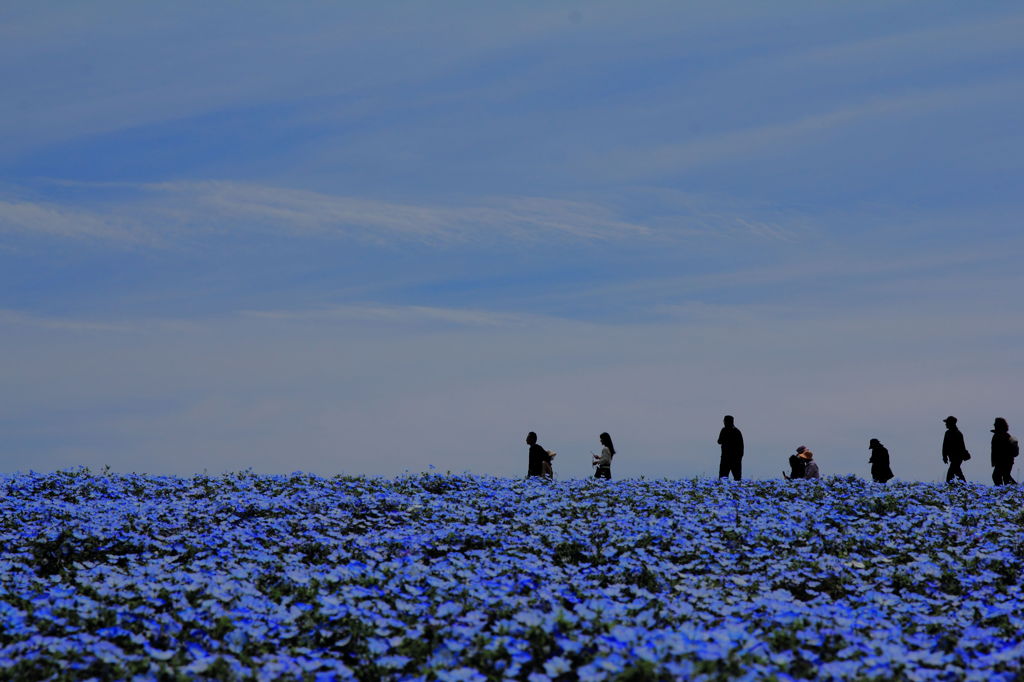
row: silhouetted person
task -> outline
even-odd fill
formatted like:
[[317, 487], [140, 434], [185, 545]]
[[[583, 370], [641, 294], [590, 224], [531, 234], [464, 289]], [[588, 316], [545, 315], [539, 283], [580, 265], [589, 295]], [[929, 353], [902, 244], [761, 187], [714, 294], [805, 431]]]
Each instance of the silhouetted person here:
[[993, 473], [992, 477], [995, 485], [1014, 484], [1017, 482], [1010, 476], [1015, 457], [1019, 454], [1019, 445], [1017, 439], [1009, 434], [1007, 422], [1003, 417], [995, 418], [991, 446], [991, 461], [993, 468]]
[[813, 452], [806, 448], [803, 453], [799, 457], [805, 460], [805, 468], [804, 479], [817, 479], [821, 477], [817, 463], [813, 461]]
[[593, 464], [596, 468], [595, 473], [595, 478], [611, 479], [611, 465], [615, 450], [610, 435], [606, 432], [602, 432], [599, 437], [600, 442], [603, 447], [600, 455], [595, 455]]
[[553, 461], [557, 454], [557, 453], [551, 450], [545, 450], [548, 456], [548, 460], [544, 463], [543, 468], [543, 476], [549, 478], [554, 479], [553, 466]]
[[550, 472], [551, 461], [548, 452], [537, 443], [537, 433], [530, 431], [526, 438], [526, 442], [529, 446], [528, 465], [528, 472], [527, 477], [537, 476], [540, 477], [545, 477], [545, 465]]
[[797, 448], [795, 454], [789, 456], [789, 463], [791, 470], [789, 476], [784, 475], [788, 480], [801, 479], [805, 478], [806, 468], [806, 460], [800, 456], [807, 451], [807, 447], [802, 445]]
[[946, 425], [947, 430], [944, 437], [942, 448], [942, 456], [943, 462], [949, 465], [945, 481], [950, 484], [956, 478], [965, 483], [966, 479], [961, 469], [961, 465], [963, 461], [970, 459], [970, 454], [966, 448], [963, 435], [957, 427], [957, 417], [949, 416], [943, 420]]
[[871, 438], [869, 444], [871, 455], [868, 461], [871, 465], [871, 473], [872, 477], [875, 482], [884, 483], [895, 477], [890, 466], [890, 456], [888, 450], [877, 439]]
[[744, 452], [744, 445], [741, 431], [734, 426], [734, 416], [726, 415], [723, 419], [724, 426], [721, 430], [717, 443], [721, 445], [721, 457], [719, 473], [719, 478], [727, 478], [731, 473], [736, 481], [741, 480], [742, 474], [742, 459]]

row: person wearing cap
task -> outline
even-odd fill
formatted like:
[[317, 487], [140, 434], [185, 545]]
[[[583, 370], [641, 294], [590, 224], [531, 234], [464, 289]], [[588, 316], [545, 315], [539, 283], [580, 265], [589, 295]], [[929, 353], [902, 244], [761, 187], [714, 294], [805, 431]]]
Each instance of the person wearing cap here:
[[966, 479], [961, 469], [962, 462], [970, 459], [970, 454], [966, 448], [963, 435], [957, 427], [957, 418], [949, 415], [944, 421], [947, 430], [944, 437], [942, 448], [942, 461], [949, 465], [946, 477], [946, 483], [952, 483], [955, 478], [966, 483]]
[[871, 455], [868, 461], [871, 465], [871, 474], [874, 481], [880, 483], [884, 483], [895, 477], [890, 466], [890, 456], [888, 450], [882, 445], [878, 439], [872, 438], [869, 442], [869, 447]]
[[721, 448], [721, 456], [719, 474], [719, 478], [727, 478], [731, 473], [736, 481], [741, 480], [742, 470], [742, 459], [744, 452], [744, 444], [741, 431], [734, 424], [734, 416], [726, 415], [723, 419], [723, 426], [717, 441]]
[[819, 469], [817, 463], [813, 461], [813, 451], [806, 449], [798, 456], [805, 461], [805, 469], [804, 478], [809, 479], [819, 479], [820, 477]]
[[796, 453], [789, 456], [789, 463], [791, 470], [788, 475], [783, 472], [784, 477], [788, 480], [801, 479], [805, 478], [806, 468], [806, 460], [802, 458], [802, 454], [807, 451], [807, 447], [802, 445], [796, 448]]
[[991, 442], [991, 463], [993, 467], [993, 481], [996, 486], [1016, 483], [1011, 474], [1015, 457], [1019, 454], [1019, 446], [1016, 438], [1009, 434], [1007, 419], [999, 417], [994, 420], [993, 434]]

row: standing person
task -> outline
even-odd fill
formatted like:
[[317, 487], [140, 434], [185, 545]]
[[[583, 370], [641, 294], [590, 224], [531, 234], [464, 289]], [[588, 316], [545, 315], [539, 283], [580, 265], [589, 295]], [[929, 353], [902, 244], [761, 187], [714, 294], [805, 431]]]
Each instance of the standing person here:
[[869, 444], [869, 448], [871, 452], [871, 456], [868, 461], [871, 465], [871, 473], [872, 477], [875, 482], [884, 483], [893, 478], [894, 476], [890, 466], [890, 456], [888, 450], [877, 439], [871, 438]]
[[741, 480], [742, 470], [742, 459], [744, 452], [744, 445], [741, 431], [734, 424], [734, 416], [726, 415], [723, 419], [724, 426], [721, 430], [717, 443], [721, 445], [721, 457], [719, 473], [719, 478], [727, 478], [731, 473], [736, 481]]
[[537, 443], [537, 433], [530, 431], [526, 438], [526, 442], [529, 446], [528, 463], [528, 470], [527, 477], [550, 477], [550, 473], [546, 475], [545, 469], [550, 472], [551, 460], [549, 453]]
[[993, 434], [991, 442], [991, 463], [993, 467], [993, 481], [996, 486], [1007, 484], [1014, 484], [1017, 482], [1010, 476], [1015, 457], [1019, 454], [1019, 445], [1017, 439], [1009, 434], [1007, 420], [999, 416], [994, 422]]
[[809, 479], [819, 479], [820, 477], [819, 469], [817, 463], [813, 461], [813, 452], [806, 448], [803, 453], [799, 456], [805, 460], [805, 469], [804, 478]]
[[943, 462], [949, 465], [945, 481], [950, 484], [956, 478], [963, 482], [967, 481], [961, 469], [962, 462], [970, 459], [971, 455], [966, 448], [963, 435], [957, 427], [957, 417], [949, 416], [943, 420], [947, 430], [944, 436], [942, 448], [942, 456]]
[[596, 468], [595, 474], [595, 478], [611, 479], [611, 464], [615, 451], [610, 435], [606, 432], [602, 432], [599, 437], [600, 442], [603, 447], [600, 455], [594, 455], [593, 464]]
[[789, 476], [784, 473], [784, 477], [788, 480], [802, 479], [805, 478], [806, 468], [806, 460], [802, 458], [803, 453], [807, 451], [807, 447], [802, 445], [796, 448], [795, 454], [791, 455], [788, 460], [791, 470]]

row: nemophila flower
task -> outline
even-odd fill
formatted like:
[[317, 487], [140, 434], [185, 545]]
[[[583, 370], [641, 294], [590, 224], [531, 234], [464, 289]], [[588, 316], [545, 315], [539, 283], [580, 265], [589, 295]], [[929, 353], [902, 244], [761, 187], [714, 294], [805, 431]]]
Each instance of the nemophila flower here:
[[[584, 480], [542, 485], [469, 476], [385, 479], [323, 479], [307, 476], [261, 477], [250, 474], [217, 478], [92, 477], [81, 474], [56, 477], [52, 499], [41, 506], [30, 491], [50, 478], [39, 474], [26, 483], [17, 510], [25, 525], [3, 535], [0, 622], [16, 626], [0, 656], [64, 656], [64, 650], [116, 658], [116, 649], [97, 649], [77, 635], [99, 636], [126, 651], [143, 643], [158, 651], [176, 651], [173, 641], [201, 642], [202, 650], [185, 649], [182, 664], [203, 668], [203, 653], [235, 649], [264, 676], [274, 670], [318, 673], [345, 658], [349, 673], [365, 676], [385, 656], [406, 656], [417, 670], [476, 669], [491, 676], [518, 679], [522, 670], [537, 671], [560, 654], [594, 676], [610, 674], [589, 664], [622, 657], [624, 667], [643, 659], [667, 676], [694, 676], [694, 661], [732, 661], [749, 677], [784, 677], [797, 658], [859, 677], [899, 659], [908, 676], [928, 677], [940, 667], [963, 677], [998, 676], [999, 652], [1012, 645], [1024, 620], [1015, 539], [1020, 494], [996, 497], [980, 486], [952, 493], [942, 486], [900, 484], [881, 492], [855, 480], [833, 480], [819, 487], [758, 481], [723, 487], [711, 481], [618, 482], [598, 487]], [[90, 520], [74, 526], [92, 555], [60, 542], [59, 515]], [[106, 557], [102, 553], [116, 537], [128, 537], [145, 551]], [[969, 496], [970, 517], [957, 510], [956, 495]], [[57, 628], [58, 637], [38, 641], [43, 628]], [[45, 576], [32, 562], [51, 556]], [[900, 510], [881, 522], [879, 515], [895, 504]], [[80, 494], [91, 484], [103, 494]]]
[[575, 673], [581, 682], [600, 682], [610, 678], [609, 672], [596, 663], [589, 663], [576, 669]]
[[544, 669], [546, 674], [551, 677], [554, 678], [571, 671], [572, 667], [570, 661], [565, 658], [560, 656], [553, 657], [544, 663]]
[[470, 668], [461, 667], [448, 671], [439, 671], [436, 673], [438, 681], [445, 682], [485, 682], [488, 677], [478, 671]]
[[176, 652], [175, 650], [165, 650], [152, 647], [147, 644], [143, 648], [147, 656], [156, 661], [165, 661], [169, 660], [175, 656]]

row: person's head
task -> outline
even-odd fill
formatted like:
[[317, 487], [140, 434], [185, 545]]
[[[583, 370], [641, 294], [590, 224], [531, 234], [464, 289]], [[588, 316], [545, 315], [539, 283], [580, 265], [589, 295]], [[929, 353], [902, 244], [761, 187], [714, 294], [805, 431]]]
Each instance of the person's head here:
[[615, 450], [611, 440], [610, 435], [606, 432], [600, 433], [599, 439], [602, 445], [608, 448], [611, 454], [615, 455]]
[[723, 422], [726, 427], [732, 427], [734, 424], [734, 417], [730, 415], [726, 415], [723, 419]]
[[809, 449], [805, 449], [799, 456], [807, 461], [811, 461], [813, 458], [813, 453]]
[[878, 439], [874, 438], [871, 438], [869, 444], [869, 449], [873, 449], [882, 447], [882, 445]]
[[537, 433], [530, 431], [526, 438], [526, 444], [533, 445], [537, 443]]
[[807, 450], [806, 446], [802, 445], [796, 448], [796, 453], [797, 455], [801, 455]]
[[957, 422], [957, 418], [954, 416], [949, 416], [943, 420], [945, 422], [947, 429], [951, 429], [956, 428]]
[[997, 417], [994, 421], [992, 432], [999, 433], [1008, 432], [1008, 424], [1005, 418]]

